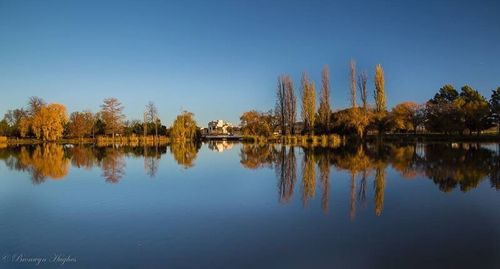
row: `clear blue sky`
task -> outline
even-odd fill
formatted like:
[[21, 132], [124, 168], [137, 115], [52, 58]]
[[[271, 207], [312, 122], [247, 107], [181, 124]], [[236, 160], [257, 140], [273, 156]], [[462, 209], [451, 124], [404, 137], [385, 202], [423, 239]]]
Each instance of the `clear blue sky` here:
[[408, 100], [422, 102], [428, 99], [445, 83], [453, 83], [457, 88], [467, 83], [489, 97], [491, 90], [500, 85], [500, 4], [496, 1], [240, 1], [10, 1], [0, 0], [0, 112], [25, 105], [28, 97], [34, 95], [42, 97], [47, 101], [66, 104], [69, 111], [88, 109], [96, 111], [104, 98], [112, 96], [122, 100], [128, 119], [140, 119], [145, 105], [150, 99], [157, 104], [163, 122], [169, 124], [180, 111], [185, 109], [194, 112], [199, 123], [204, 125], [211, 119], [227, 119], [237, 124], [241, 112], [252, 109], [267, 110], [274, 107], [276, 79], [280, 73], [291, 73], [297, 87], [301, 71], [307, 71], [319, 86], [321, 66], [328, 64], [331, 70], [333, 107], [337, 109], [348, 104], [348, 62], [351, 57], [357, 60], [359, 69], [366, 69], [370, 76], [370, 91], [372, 91], [374, 64], [381, 63], [385, 70], [389, 106]]

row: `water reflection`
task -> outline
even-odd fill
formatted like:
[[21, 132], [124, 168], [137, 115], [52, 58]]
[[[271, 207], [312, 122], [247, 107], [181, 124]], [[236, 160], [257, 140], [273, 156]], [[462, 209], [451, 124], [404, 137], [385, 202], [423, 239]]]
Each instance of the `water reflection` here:
[[193, 167], [195, 163], [194, 162], [196, 158], [198, 152], [201, 146], [201, 144], [187, 141], [187, 142], [174, 143], [170, 145], [170, 148], [173, 156], [176, 162], [184, 168], [187, 169]]
[[273, 145], [243, 145], [240, 154], [243, 167], [252, 169], [263, 168], [275, 168], [278, 185], [278, 195], [280, 202], [286, 203], [292, 200], [297, 174], [296, 161], [296, 150], [303, 152], [301, 162], [301, 196], [303, 207], [307, 206], [309, 200], [315, 197], [317, 180], [321, 189], [321, 206], [324, 213], [328, 214], [330, 189], [330, 171], [331, 167], [349, 174], [350, 179], [349, 200], [349, 215], [351, 219], [355, 219], [357, 206], [366, 207], [369, 181], [373, 181], [373, 202], [375, 215], [379, 216], [383, 213], [387, 173], [389, 167], [398, 172], [402, 179], [411, 179], [419, 177], [431, 179], [441, 191], [446, 192], [459, 188], [462, 192], [466, 192], [477, 187], [484, 180], [489, 178], [493, 188], [499, 190], [499, 154], [498, 145], [492, 148], [486, 145], [474, 144], [383, 144], [379, 143], [352, 147], [347, 146], [336, 148], [314, 147], [304, 147], [298, 148]]
[[[316, 191], [321, 197], [321, 207], [324, 213], [328, 214], [331, 178], [331, 168], [347, 173], [350, 179], [349, 196], [350, 218], [355, 219], [357, 207], [366, 207], [368, 194], [373, 191], [373, 201], [376, 215], [382, 215], [387, 173], [388, 167], [397, 172], [404, 179], [426, 178], [432, 180], [441, 191], [448, 192], [457, 189], [464, 192], [474, 189], [483, 181], [489, 179], [492, 188], [500, 189], [500, 175], [499, 145], [473, 144], [384, 144], [380, 143], [351, 147], [347, 146], [334, 148], [318, 147], [299, 147], [270, 144], [240, 144], [240, 164], [247, 169], [267, 168], [275, 170], [277, 181], [278, 199], [280, 203], [288, 203], [293, 199], [294, 191], [300, 189], [301, 200], [305, 208], [316, 195]], [[63, 179], [68, 173], [70, 165], [76, 168], [91, 170], [96, 167], [102, 169], [102, 177], [108, 182], [117, 184], [126, 174], [126, 159], [130, 157], [143, 158], [145, 175], [153, 179], [157, 175], [162, 157], [169, 149], [176, 163], [181, 167], [186, 169], [194, 167], [201, 143], [176, 143], [169, 145], [143, 146], [95, 145], [70, 145], [48, 144], [4, 148], [0, 150], [0, 158], [9, 169], [30, 173], [33, 183], [38, 184], [48, 179]], [[209, 149], [217, 151], [230, 150], [235, 144], [224, 141], [208, 143]], [[296, 184], [300, 175], [300, 184]], [[373, 183], [373, 188], [368, 187]]]

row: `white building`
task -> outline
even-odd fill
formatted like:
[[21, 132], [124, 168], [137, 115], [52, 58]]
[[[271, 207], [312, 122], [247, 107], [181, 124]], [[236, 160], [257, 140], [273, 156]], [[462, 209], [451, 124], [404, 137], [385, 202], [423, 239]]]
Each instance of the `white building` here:
[[229, 132], [228, 129], [234, 126], [231, 123], [223, 121], [224, 120], [215, 120], [208, 123], [208, 133], [209, 135], [220, 134], [226, 135], [230, 133]]

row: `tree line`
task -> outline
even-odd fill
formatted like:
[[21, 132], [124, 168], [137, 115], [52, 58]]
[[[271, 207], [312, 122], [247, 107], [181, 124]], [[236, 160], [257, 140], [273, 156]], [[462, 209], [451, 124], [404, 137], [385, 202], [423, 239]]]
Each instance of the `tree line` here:
[[[240, 116], [242, 131], [245, 135], [264, 136], [270, 136], [276, 133], [283, 135], [293, 135], [297, 134], [314, 135], [334, 134], [349, 135], [363, 139], [368, 133], [381, 134], [390, 132], [399, 133], [414, 133], [418, 132], [452, 134], [478, 134], [496, 125], [500, 134], [500, 87], [492, 91], [489, 101], [477, 91], [468, 85], [463, 86], [459, 92], [452, 85], [446, 84], [437, 92], [433, 98], [422, 104], [409, 101], [398, 104], [388, 111], [387, 106], [384, 71], [380, 63], [375, 66], [373, 81], [373, 103], [368, 102], [368, 76], [365, 70], [358, 74], [355, 61], [351, 60], [349, 64], [349, 85], [350, 107], [333, 111], [330, 101], [331, 91], [329, 69], [327, 65], [323, 67], [321, 74], [321, 88], [319, 92], [319, 106], [317, 106], [317, 96], [315, 85], [306, 72], [302, 74], [300, 82], [299, 96], [296, 95], [292, 78], [286, 74], [278, 76], [275, 109], [264, 112], [253, 110], [245, 112]], [[300, 121], [297, 120], [298, 111], [296, 103], [300, 104]]]
[[159, 117], [157, 108], [153, 102], [149, 102], [145, 107], [143, 120], [126, 120], [123, 110], [124, 106], [117, 98], [108, 98], [104, 99], [99, 111], [94, 113], [89, 110], [71, 112], [69, 117], [65, 105], [54, 103], [48, 103], [40, 97], [30, 97], [25, 107], [8, 110], [0, 122], [0, 136], [23, 138], [34, 138], [46, 141], [55, 141], [62, 138], [94, 138], [98, 136], [109, 136], [113, 139], [117, 136], [152, 136], [155, 140], [162, 136], [169, 136], [172, 140], [187, 141], [196, 140], [200, 135], [193, 113], [185, 111], [178, 115], [170, 129], [163, 125]]

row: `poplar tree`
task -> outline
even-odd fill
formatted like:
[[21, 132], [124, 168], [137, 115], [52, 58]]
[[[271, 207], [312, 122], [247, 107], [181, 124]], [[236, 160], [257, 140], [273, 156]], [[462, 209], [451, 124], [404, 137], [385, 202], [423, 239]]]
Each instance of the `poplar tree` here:
[[356, 62], [352, 59], [351, 58], [350, 65], [350, 77], [349, 75], [350, 83], [350, 90], [351, 106], [352, 108], [356, 108], [357, 107], [356, 100]]
[[331, 108], [330, 103], [330, 88], [329, 73], [329, 69], [327, 65], [324, 65], [322, 72], [322, 86], [320, 99], [320, 103], [318, 111], [318, 120], [324, 132], [329, 132]]
[[315, 120], [315, 95], [314, 82], [310, 81], [305, 71], [302, 76], [301, 84], [302, 96], [301, 95], [302, 101], [302, 113], [301, 113], [304, 124], [304, 128], [306, 132], [313, 133], [314, 126]]

